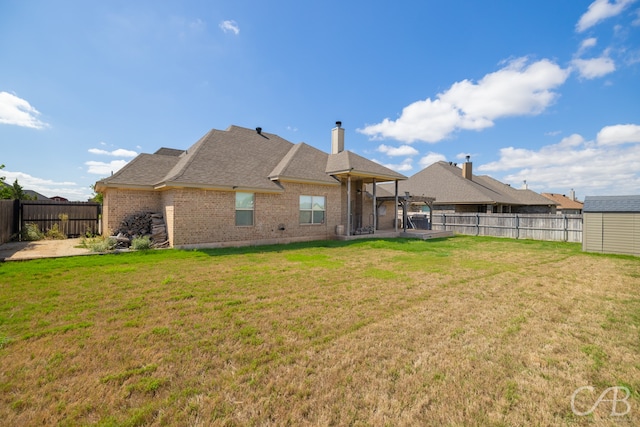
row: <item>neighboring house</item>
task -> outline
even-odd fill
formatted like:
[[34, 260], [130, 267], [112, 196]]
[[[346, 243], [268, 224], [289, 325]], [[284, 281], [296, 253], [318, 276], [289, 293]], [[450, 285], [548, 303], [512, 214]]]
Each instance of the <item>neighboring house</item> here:
[[583, 203], [577, 200], [576, 200], [574, 191], [572, 189], [569, 197], [563, 195], [555, 193], [541, 193], [541, 195], [554, 202], [557, 203], [556, 212], [558, 214], [563, 214], [567, 215], [574, 214], [581, 214], [583, 207]]
[[[49, 198], [33, 190], [31, 190], [23, 189], [23, 193], [28, 197], [28, 200], [39, 200], [46, 201], [50, 200]], [[10, 187], [10, 185], [5, 183], [0, 183], [0, 187]]]
[[54, 196], [50, 199], [59, 202], [66, 202], [70, 201], [68, 199], [61, 196]]
[[[472, 162], [464, 162], [461, 168], [450, 162], [439, 161], [418, 172], [405, 181], [399, 182], [399, 194], [407, 193], [420, 204], [431, 204], [434, 212], [454, 213], [452, 212], [472, 213], [555, 213], [556, 203], [528, 189], [516, 189], [488, 176], [478, 176], [472, 174]], [[378, 186], [387, 191], [393, 191], [392, 187], [387, 184]], [[418, 198], [434, 199], [430, 203]]]
[[331, 133], [331, 155], [304, 143], [294, 144], [274, 134], [235, 126], [223, 130], [212, 130], [187, 150], [161, 148], [153, 154], [140, 154], [115, 174], [96, 183], [95, 190], [103, 194], [103, 230], [116, 230], [127, 215], [147, 211], [159, 212], [163, 214], [171, 247], [207, 247], [277, 243], [334, 238], [337, 233], [349, 235], [365, 230], [374, 231], [380, 218], [375, 208], [376, 201], [365, 198], [364, 185], [371, 183], [404, 180], [405, 176], [344, 149], [344, 130], [338, 121]]
[[589, 252], [627, 254], [640, 256], [640, 194], [630, 196], [587, 196], [584, 203], [583, 214], [583, 250]]
[[30, 200], [48, 201], [51, 200], [47, 197], [35, 191], [31, 190], [24, 190], [25, 194], [29, 195]]

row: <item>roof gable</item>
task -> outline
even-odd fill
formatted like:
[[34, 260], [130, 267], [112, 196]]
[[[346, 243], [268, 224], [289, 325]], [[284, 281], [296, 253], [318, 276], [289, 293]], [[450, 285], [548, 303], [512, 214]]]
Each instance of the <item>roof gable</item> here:
[[127, 165], [111, 176], [95, 183], [98, 191], [101, 185], [119, 185], [139, 187], [146, 187], [153, 186], [160, 180], [177, 164], [180, 159], [179, 157], [154, 154], [150, 154], [142, 153], [129, 162]]
[[326, 166], [325, 172], [333, 175], [350, 174], [374, 178], [381, 180], [404, 180], [408, 178], [384, 166], [349, 151], [343, 151], [336, 154], [330, 154]]
[[158, 185], [169, 186], [191, 186], [217, 188], [242, 189], [247, 189], [267, 191], [281, 191], [280, 186], [268, 178], [270, 173], [291, 148], [293, 144], [275, 135], [235, 126], [231, 126], [225, 131], [213, 130], [208, 133], [185, 152], [180, 161]]
[[338, 184], [339, 182], [324, 171], [324, 165], [327, 165], [328, 154], [321, 151], [305, 143], [297, 143], [289, 151], [275, 167], [268, 176], [271, 180], [288, 181], [311, 182], [326, 184]]

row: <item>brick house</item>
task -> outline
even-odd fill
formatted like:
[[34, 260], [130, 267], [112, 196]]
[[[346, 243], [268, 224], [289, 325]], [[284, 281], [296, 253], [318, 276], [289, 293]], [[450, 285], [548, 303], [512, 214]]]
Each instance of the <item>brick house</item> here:
[[[344, 130], [337, 121], [331, 132], [331, 153], [326, 153], [304, 143], [294, 144], [274, 134], [266, 133], [260, 128], [253, 129], [231, 126], [225, 130], [211, 130], [187, 150], [161, 148], [153, 154], [140, 154], [115, 174], [96, 183], [95, 190], [103, 194], [103, 231], [115, 230], [127, 215], [148, 211], [163, 213], [171, 246], [185, 248], [233, 246], [279, 243], [335, 238], [336, 233], [350, 235], [365, 229], [373, 233], [381, 219], [376, 208], [376, 196], [366, 196], [365, 185], [407, 179], [403, 175], [344, 149]], [[392, 209], [383, 223], [391, 223]]]

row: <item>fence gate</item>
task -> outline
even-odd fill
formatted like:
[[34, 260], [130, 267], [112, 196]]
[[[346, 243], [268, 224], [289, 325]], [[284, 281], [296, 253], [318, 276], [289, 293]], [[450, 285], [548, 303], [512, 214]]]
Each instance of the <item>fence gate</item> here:
[[24, 229], [26, 224], [33, 224], [37, 225], [40, 231], [45, 232], [56, 225], [60, 231], [69, 237], [78, 237], [87, 233], [100, 234], [100, 221], [101, 207], [100, 203], [84, 202], [31, 201], [22, 200], [20, 203], [20, 232]]

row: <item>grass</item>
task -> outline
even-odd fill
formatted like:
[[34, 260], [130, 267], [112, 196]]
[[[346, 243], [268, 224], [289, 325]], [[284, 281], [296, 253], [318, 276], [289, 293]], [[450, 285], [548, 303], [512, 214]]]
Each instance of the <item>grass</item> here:
[[[595, 425], [640, 425], [640, 260], [632, 257], [585, 254], [574, 244], [458, 236], [447, 240], [371, 240], [313, 243], [203, 251], [166, 250], [5, 263], [0, 265], [0, 420], [7, 425], [95, 425], [99, 426], [188, 425]], [[631, 412], [620, 419], [610, 416], [611, 403], [604, 402], [587, 418], [571, 413], [571, 396], [575, 389], [590, 384], [596, 391], [579, 393], [576, 408], [589, 408], [606, 388], [620, 384], [631, 390]]]

